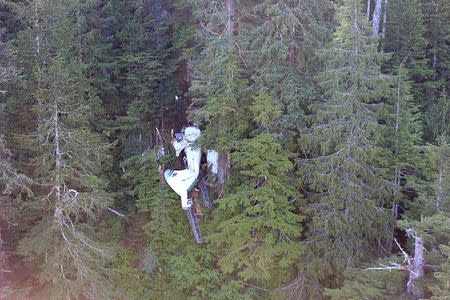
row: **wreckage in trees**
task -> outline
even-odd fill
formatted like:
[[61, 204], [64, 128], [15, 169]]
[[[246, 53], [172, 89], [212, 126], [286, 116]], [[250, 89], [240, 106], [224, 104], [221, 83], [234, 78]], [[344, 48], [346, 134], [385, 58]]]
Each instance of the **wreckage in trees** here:
[[185, 156], [183, 160], [185, 169], [180, 170], [166, 169], [164, 172], [164, 177], [167, 183], [181, 198], [181, 208], [186, 211], [191, 228], [197, 243], [202, 244], [203, 240], [199, 224], [201, 213], [200, 203], [199, 198], [202, 198], [203, 205], [209, 209], [212, 205], [209, 197], [209, 193], [203, 172], [209, 170], [212, 174], [217, 175], [218, 169], [218, 152], [209, 149], [206, 153], [206, 160], [207, 162], [205, 170], [201, 168], [202, 151], [197, 142], [201, 134], [200, 129], [194, 126], [190, 126], [185, 128], [182, 132], [176, 133], [172, 143], [178, 158], [184, 149]]

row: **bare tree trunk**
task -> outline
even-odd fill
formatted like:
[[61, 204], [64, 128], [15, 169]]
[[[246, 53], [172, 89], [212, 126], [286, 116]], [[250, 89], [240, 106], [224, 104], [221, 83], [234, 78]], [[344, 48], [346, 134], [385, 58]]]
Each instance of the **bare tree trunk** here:
[[227, 30], [228, 38], [230, 46], [230, 50], [231, 50], [235, 47], [233, 47], [234, 37], [236, 35], [237, 29], [237, 17], [236, 4], [236, 0], [227, 0], [227, 9], [228, 19]]
[[297, 65], [297, 48], [294, 42], [291, 42], [289, 46], [289, 58], [288, 56], [289, 62], [289, 66], [294, 67]]
[[[78, 38], [79, 45], [78, 46], [78, 60], [81, 65], [83, 63], [82, 40], [82, 31], [79, 24], [77, 24], [78, 28], [77, 33], [79, 35]], [[80, 14], [80, 8], [79, 6], [76, 13], [77, 19], [78, 21]], [[78, 4], [80, 7], [81, 3], [79, 1]]]
[[[36, 61], [40, 59], [41, 48], [40, 35], [40, 27], [39, 23], [40, 17], [41, 2], [42, 1], [38, 0], [35, 2], [34, 15], [34, 26], [36, 31], [35, 42], [35, 53]], [[40, 98], [39, 91], [41, 88], [40, 72], [40, 68], [39, 66], [38, 68], [38, 73], [36, 85], [36, 91], [37, 93], [36, 100], [38, 104], [41, 104], [42, 102]], [[39, 63], [38, 61], [38, 67]]]
[[36, 30], [35, 44], [36, 50], [36, 54], [37, 56], [40, 52], [40, 36], [39, 32], [40, 28], [39, 23], [39, 12], [41, 4], [40, 1], [36, 1], [35, 3], [34, 20], [34, 26]]
[[437, 61], [437, 53], [435, 52], [434, 51], [432, 61], [432, 65], [433, 69], [436, 69]]
[[371, 0], [367, 0], [367, 5], [366, 16], [368, 23], [370, 20], [370, 14], [371, 4]]
[[54, 187], [56, 194], [56, 202], [54, 214], [54, 221], [60, 225], [63, 221], [63, 213], [62, 209], [63, 199], [60, 172], [62, 171], [63, 165], [61, 146], [60, 131], [59, 110], [58, 100], [56, 96], [54, 99], [54, 110], [55, 108], [53, 119], [54, 134], [55, 134], [53, 143], [54, 149], [56, 174], [55, 179], [56, 186]]
[[[432, 64], [433, 69], [436, 69], [437, 63], [437, 52], [435, 51], [433, 51]], [[437, 16], [439, 12], [439, 5], [437, 5], [434, 1], [433, 4], [434, 2], [435, 15]], [[433, 49], [434, 48], [438, 45], [433, 45]]]
[[422, 278], [424, 274], [424, 246], [423, 239], [417, 236], [413, 236], [415, 240], [414, 244], [415, 246], [414, 258], [412, 266], [409, 273], [409, 278], [407, 284], [407, 291], [413, 295], [418, 298], [423, 298], [423, 291], [418, 285], [417, 287], [416, 281]]
[[380, 23], [381, 15], [382, 0], [375, 0], [375, 6], [372, 21], [372, 35], [373, 37], [377, 37], [379, 32]]
[[443, 177], [443, 171], [441, 165], [438, 169], [439, 174], [437, 191], [436, 194], [436, 209], [439, 213], [441, 210], [440, 206], [441, 204], [441, 199], [443, 191], [442, 185]]
[[388, 0], [384, 0], [383, 11], [383, 21], [382, 34], [382, 38], [384, 39], [386, 35], [386, 30], [387, 14], [388, 4]]

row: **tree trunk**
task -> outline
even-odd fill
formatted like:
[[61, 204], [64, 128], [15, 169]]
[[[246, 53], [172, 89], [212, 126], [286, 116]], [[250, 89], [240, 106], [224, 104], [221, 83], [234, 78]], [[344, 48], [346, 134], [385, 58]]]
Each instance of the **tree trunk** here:
[[34, 26], [36, 30], [35, 42], [36, 52], [36, 57], [40, 52], [40, 36], [39, 32], [40, 28], [39, 23], [39, 12], [41, 4], [40, 1], [36, 1], [35, 3], [34, 20]]
[[289, 66], [294, 67], [297, 65], [297, 53], [298, 51], [296, 46], [294, 42], [291, 42], [289, 46]]
[[[234, 52], [236, 47], [235, 46], [235, 37], [237, 33], [238, 24], [237, 11], [236, 0], [226, 0], [227, 12], [228, 18], [227, 31], [228, 41], [229, 45], [228, 50], [230, 54]], [[219, 154], [218, 167], [218, 181], [222, 187], [225, 183], [228, 177], [228, 172], [230, 165], [230, 151], [229, 149]], [[233, 73], [229, 72], [228, 76], [233, 77]]]
[[372, 35], [373, 37], [377, 37], [379, 32], [380, 23], [381, 15], [382, 0], [375, 0], [375, 6], [372, 21]]
[[237, 27], [237, 17], [236, 4], [236, 0], [227, 0], [227, 11], [228, 17], [227, 32], [230, 45], [230, 49], [234, 47], [233, 46], [234, 36], [236, 35]]
[[218, 154], [220, 155], [219, 156], [218, 161], [218, 172], [217, 177], [218, 175], [218, 181], [222, 186], [224, 185], [228, 178], [228, 172], [230, 165], [230, 152], [229, 150]]
[[41, 88], [40, 70], [39, 63], [40, 56], [41, 50], [40, 31], [40, 27], [39, 23], [40, 15], [41, 4], [40, 0], [35, 1], [34, 20], [34, 26], [36, 31], [35, 42], [35, 53], [36, 61], [38, 65], [38, 73], [36, 85], [36, 100], [38, 104], [41, 104], [42, 102], [40, 98], [39, 92]]
[[62, 224], [63, 220], [63, 213], [62, 208], [63, 202], [60, 172], [62, 171], [63, 166], [61, 146], [59, 116], [59, 107], [57, 98], [55, 96], [54, 103], [54, 107], [55, 109], [53, 118], [54, 134], [55, 134], [53, 144], [54, 148], [56, 176], [55, 177], [55, 184], [54, 189], [56, 193], [56, 198], [57, 198], [55, 207], [54, 216], [54, 221], [59, 224]]
[[436, 69], [437, 61], [437, 53], [435, 52], [434, 51], [432, 61], [432, 65], [433, 69]]
[[424, 274], [424, 245], [423, 241], [421, 237], [414, 237], [415, 241], [414, 260], [409, 273], [409, 279], [407, 283], [407, 291], [413, 295], [417, 298], [423, 298], [423, 293], [421, 287], [417, 286], [416, 281], [422, 278]]
[[384, 39], [386, 35], [386, 30], [387, 14], [388, 4], [388, 0], [384, 0], [383, 11], [383, 21], [382, 34], [382, 38]]
[[438, 185], [436, 195], [436, 209], [439, 213], [441, 210], [441, 206], [440, 208], [443, 191], [442, 185], [443, 179], [443, 170], [441, 166], [438, 169], [439, 174], [438, 181]]
[[371, 4], [371, 0], [367, 0], [367, 5], [366, 16], [368, 23], [370, 20], [370, 14]]

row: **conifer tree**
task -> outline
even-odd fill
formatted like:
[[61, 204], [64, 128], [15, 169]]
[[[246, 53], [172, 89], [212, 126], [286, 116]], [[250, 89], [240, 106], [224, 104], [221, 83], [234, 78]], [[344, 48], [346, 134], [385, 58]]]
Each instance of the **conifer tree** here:
[[437, 300], [443, 300], [448, 298], [449, 293], [448, 291], [450, 283], [450, 249], [449, 244], [445, 245], [441, 245], [440, 250], [444, 257], [444, 262], [439, 266], [438, 270], [434, 273], [434, 277], [437, 279], [437, 283], [433, 284], [430, 288], [433, 295], [430, 299]]
[[[347, 270], [344, 275], [344, 282], [342, 287], [334, 289], [326, 289], [324, 294], [332, 300], [346, 299], [350, 300], [365, 299], [375, 300], [408, 299], [408, 296], [404, 290], [404, 286], [407, 278], [407, 273], [387, 270], [375, 271], [364, 269], [351, 268]], [[383, 259], [380, 263], [386, 263]], [[397, 260], [401, 261], [399, 257]]]
[[287, 137], [291, 137], [301, 132], [307, 123], [306, 116], [310, 111], [309, 106], [317, 97], [317, 91], [314, 86], [313, 79], [317, 72], [318, 66], [316, 51], [329, 37], [332, 25], [330, 21], [332, 7], [325, 1], [287, 1], [283, 2], [270, 0], [266, 1], [257, 1], [255, 5], [248, 4], [251, 9], [244, 7], [254, 17], [243, 22], [241, 51], [239, 53], [242, 57], [247, 71], [254, 82], [252, 86], [255, 94], [263, 90], [272, 97], [274, 102], [282, 108], [283, 113], [274, 129]]
[[[97, 126], [108, 133], [110, 140], [115, 140], [113, 164], [108, 176], [115, 196], [115, 204], [125, 210], [134, 209], [136, 178], [137, 166], [123, 165], [126, 160], [135, 155], [140, 155], [156, 144], [155, 127], [158, 127], [163, 136], [167, 135], [171, 128], [180, 126], [184, 118], [179, 118], [185, 108], [184, 97], [176, 97], [176, 85], [175, 74], [181, 64], [174, 55], [177, 50], [174, 39], [178, 29], [174, 27], [175, 4], [171, 1], [113, 1], [102, 4], [101, 8], [90, 21], [92, 30], [98, 39], [90, 48], [90, 68], [92, 84], [102, 100], [106, 115], [97, 122]], [[129, 170], [125, 175], [125, 168]]]
[[[151, 273], [149, 297], [161, 299], [186, 298], [211, 299], [251, 299], [240, 283], [222, 277], [216, 266], [215, 248], [211, 244], [207, 244], [200, 247], [195, 243], [185, 214], [180, 208], [179, 199], [167, 185], [163, 183], [157, 171], [156, 162], [153, 153], [147, 156], [131, 158], [139, 161], [140, 168], [139, 175], [139, 182], [136, 188], [138, 196], [138, 208], [141, 213], [151, 213], [151, 219], [144, 225], [144, 229], [148, 236], [148, 252], [153, 258]], [[205, 215], [201, 222], [202, 232], [205, 234], [213, 230], [213, 224], [208, 223]]]
[[19, 43], [18, 54], [25, 56], [36, 51], [35, 44], [28, 44], [26, 38], [33, 35], [38, 42], [39, 50], [32, 60], [33, 67], [30, 85], [37, 86], [33, 108], [38, 120], [35, 130], [22, 141], [29, 147], [33, 147], [33, 177], [45, 192], [38, 195], [33, 210], [41, 216], [21, 241], [18, 249], [40, 269], [37, 275], [41, 283], [51, 283], [51, 297], [62, 298], [80, 297], [99, 298], [107, 297], [112, 290], [104, 274], [104, 262], [108, 255], [107, 250], [92, 238], [93, 230], [88, 221], [94, 219], [100, 210], [106, 208], [110, 198], [106, 191], [106, 183], [98, 176], [109, 158], [108, 145], [103, 138], [92, 130], [90, 119], [98, 101], [83, 72], [83, 62], [79, 55], [80, 44], [79, 33], [75, 17], [79, 7], [71, 1], [53, 1], [37, 0], [29, 3], [18, 11], [30, 17], [34, 26], [27, 28], [21, 33], [22, 39]]
[[[377, 238], [386, 238], [387, 228], [387, 212], [383, 209], [385, 194], [385, 190], [374, 162], [380, 149], [377, 145], [377, 134], [384, 127], [378, 123], [377, 114], [380, 99], [389, 95], [391, 78], [381, 73], [380, 66], [384, 58], [383, 54], [377, 52], [377, 40], [371, 38], [367, 22], [362, 13], [360, 1], [346, 0], [336, 13], [338, 25], [332, 43], [323, 53], [325, 69], [318, 78], [324, 91], [324, 99], [317, 106], [317, 119], [313, 125], [311, 134], [303, 138], [303, 146], [308, 157], [301, 159], [299, 167], [304, 184], [314, 192], [309, 198], [312, 217], [306, 242], [310, 255], [304, 258], [305, 267], [302, 273], [308, 272], [308, 277], [326, 284], [333, 284], [325, 280], [332, 276], [334, 284], [341, 281], [340, 275], [346, 268], [356, 266], [362, 261], [374, 256], [377, 250]], [[307, 284], [303, 279], [303, 292], [312, 294], [317, 285], [313, 283]]]
[[410, 0], [406, 1], [392, 0], [389, 4], [389, 16], [387, 22], [387, 30], [385, 44], [385, 50], [393, 53], [391, 60], [391, 66], [398, 66], [404, 59], [406, 62], [406, 67], [410, 69], [411, 75], [415, 83], [421, 83], [432, 75], [427, 64], [426, 53], [427, 41], [424, 36], [426, 31], [418, 0]]
[[447, 90], [450, 88], [450, 75], [449, 71], [450, 59], [450, 50], [446, 42], [450, 33], [450, 3], [444, 0], [428, 1], [422, 0], [421, 5], [424, 21], [426, 28], [425, 38], [427, 39], [428, 43], [427, 55], [431, 63], [432, 68], [436, 71], [436, 80], [442, 80]]
[[[414, 186], [419, 196], [413, 202], [409, 204], [401, 219], [397, 223], [398, 228], [404, 231], [410, 242], [406, 245], [397, 244], [404, 262], [394, 264], [390, 263], [377, 269], [406, 271], [409, 279], [405, 282], [402, 289], [416, 298], [428, 297], [433, 293], [438, 300], [442, 286], [441, 278], [445, 278], [446, 262], [446, 249], [449, 234], [448, 223], [449, 217], [448, 210], [449, 206], [448, 193], [449, 182], [448, 178], [449, 162], [449, 149], [446, 139], [443, 135], [438, 141], [438, 145], [427, 146], [427, 157], [429, 158], [426, 173], [428, 183]], [[434, 274], [427, 271], [429, 267], [438, 271]]]
[[235, 276], [247, 282], [255, 282], [269, 288], [277, 287], [291, 278], [294, 264], [301, 252], [298, 239], [302, 230], [300, 223], [301, 217], [293, 212], [294, 208], [293, 203], [298, 196], [288, 175], [293, 166], [289, 159], [293, 155], [285, 150], [275, 134], [270, 134], [270, 126], [276, 118], [280, 116], [281, 111], [266, 94], [261, 94], [254, 97], [254, 102], [250, 107], [255, 121], [261, 128], [263, 132], [253, 138], [238, 141], [232, 154], [232, 159], [243, 178], [234, 192], [219, 200], [219, 205], [214, 215], [217, 231], [208, 238], [216, 247], [219, 257], [219, 265], [223, 273]]
[[423, 115], [424, 131], [424, 140], [431, 141], [437, 136], [432, 136], [431, 133], [434, 126], [426, 116], [431, 109], [433, 104], [438, 95], [434, 91], [439, 85], [433, 79], [435, 72], [430, 66], [427, 56], [427, 52], [428, 42], [425, 38], [426, 30], [419, 0], [411, 0], [405, 1], [393, 0], [389, 2], [388, 16], [386, 27], [386, 38], [384, 39], [385, 51], [392, 52], [392, 57], [388, 63], [388, 69], [393, 70], [403, 61], [405, 62], [405, 67], [409, 70], [411, 78], [414, 98], [417, 103], [425, 114]]
[[248, 82], [242, 71], [242, 60], [239, 56], [240, 34], [239, 13], [240, 7], [235, 0], [228, 0], [224, 2], [214, 0], [203, 4], [193, 3], [193, 8], [200, 26], [199, 38], [197, 42], [201, 45], [201, 50], [192, 62], [191, 83], [190, 92], [193, 98], [190, 106], [188, 119], [199, 125], [206, 125], [203, 135], [203, 139], [207, 147], [213, 148], [220, 152], [218, 181], [223, 185], [226, 180], [229, 167], [229, 160], [230, 146], [248, 132], [248, 115], [245, 110], [249, 103], [249, 98], [247, 86]]
[[386, 135], [383, 139], [384, 143], [384, 150], [380, 156], [380, 163], [387, 172], [384, 178], [393, 183], [393, 187], [392, 222], [391, 237], [387, 240], [386, 250], [391, 251], [393, 244], [393, 240], [396, 220], [399, 218], [399, 210], [402, 202], [404, 207], [406, 203], [410, 202], [408, 195], [402, 192], [408, 189], [414, 188], [417, 183], [421, 181], [417, 176], [424, 167], [421, 163], [424, 159], [420, 155], [420, 148], [422, 131], [420, 110], [413, 99], [411, 84], [408, 71], [402, 63], [396, 70], [395, 79], [390, 97], [388, 114], [386, 118]]

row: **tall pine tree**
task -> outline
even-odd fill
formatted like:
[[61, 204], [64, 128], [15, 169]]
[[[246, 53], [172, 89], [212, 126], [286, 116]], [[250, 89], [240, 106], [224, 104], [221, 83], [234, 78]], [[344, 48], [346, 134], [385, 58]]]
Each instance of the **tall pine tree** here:
[[[374, 162], [379, 152], [377, 144], [377, 133], [384, 127], [378, 123], [377, 116], [380, 100], [388, 95], [391, 81], [390, 77], [381, 73], [381, 64], [385, 55], [377, 52], [377, 40], [371, 37], [367, 22], [362, 13], [360, 0], [346, 0], [338, 10], [336, 18], [338, 25], [330, 46], [322, 53], [325, 63], [325, 69], [318, 78], [324, 93], [324, 98], [317, 106], [317, 117], [310, 134], [303, 138], [305, 152], [308, 156], [300, 160], [299, 168], [305, 185], [311, 190], [309, 204], [311, 215], [308, 236], [305, 242], [311, 254], [304, 257], [301, 275], [305, 278], [297, 282], [297, 291], [301, 285], [303, 293], [312, 297], [318, 297], [316, 281], [332, 286], [340, 283], [342, 279], [340, 275], [347, 268], [355, 266], [376, 254], [379, 248], [377, 240], [386, 238], [387, 228], [387, 211], [383, 209], [384, 203], [384, 188]], [[308, 284], [308, 279], [313, 281]]]
[[[105, 276], [103, 263], [108, 256], [107, 250], [96, 240], [90, 222], [108, 204], [110, 197], [106, 191], [105, 181], [98, 176], [109, 160], [107, 142], [98, 134], [93, 131], [90, 120], [98, 106], [98, 101], [84, 73], [83, 59], [80, 55], [83, 45], [80, 41], [79, 28], [77, 24], [78, 2], [35, 0], [19, 8], [18, 13], [24, 14], [31, 25], [22, 32], [18, 44], [18, 56], [30, 58], [29, 54], [34, 53], [31, 59], [32, 71], [28, 84], [35, 87], [33, 109], [37, 122], [35, 129], [26, 137], [20, 140], [33, 150], [32, 168], [34, 178], [41, 188], [41, 192], [37, 195], [37, 200], [31, 208], [38, 218], [20, 242], [19, 249], [38, 269], [37, 276], [41, 283], [50, 284], [50, 297], [63, 298], [81, 297], [100, 298], [107, 297], [112, 290]], [[34, 38], [30, 44], [30, 36]]]

